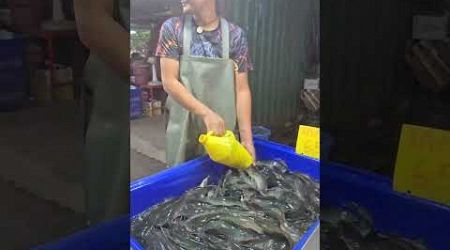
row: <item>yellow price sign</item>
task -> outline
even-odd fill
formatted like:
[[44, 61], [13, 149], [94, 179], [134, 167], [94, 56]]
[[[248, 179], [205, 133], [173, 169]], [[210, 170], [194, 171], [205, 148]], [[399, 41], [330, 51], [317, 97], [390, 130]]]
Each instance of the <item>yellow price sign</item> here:
[[315, 127], [300, 125], [299, 127], [297, 140], [296, 147], [296, 153], [299, 154], [311, 157], [317, 159], [321, 158], [320, 157], [320, 129]]
[[450, 132], [448, 131], [404, 124], [402, 128], [398, 150], [394, 175], [394, 190], [401, 192], [407, 192], [413, 195], [445, 204], [450, 206]]

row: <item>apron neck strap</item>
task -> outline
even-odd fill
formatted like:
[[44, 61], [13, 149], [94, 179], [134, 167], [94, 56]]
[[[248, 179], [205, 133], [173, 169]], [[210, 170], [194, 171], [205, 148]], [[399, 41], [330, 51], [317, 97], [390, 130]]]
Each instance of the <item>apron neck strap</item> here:
[[222, 39], [222, 58], [225, 59], [229, 59], [229, 55], [230, 51], [229, 46], [229, 25], [227, 21], [223, 18], [221, 18], [221, 24], [220, 22], [221, 27]]
[[[193, 23], [191, 15], [186, 15], [184, 19], [183, 36], [183, 54], [187, 56], [190, 56], [190, 50], [192, 38], [192, 23]], [[221, 22], [220, 24], [221, 28], [222, 40], [222, 58], [225, 59], [229, 59], [230, 48], [229, 43], [229, 23], [223, 18], [221, 18]]]
[[186, 15], [184, 19], [183, 34], [183, 54], [187, 56], [190, 56], [190, 48], [192, 36], [192, 16], [190, 15]]

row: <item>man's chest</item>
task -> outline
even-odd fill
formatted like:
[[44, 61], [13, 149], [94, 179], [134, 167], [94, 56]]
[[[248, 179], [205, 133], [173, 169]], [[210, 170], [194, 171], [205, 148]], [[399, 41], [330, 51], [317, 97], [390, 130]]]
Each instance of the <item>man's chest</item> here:
[[[208, 57], [217, 58], [222, 57], [222, 38], [220, 30], [199, 33], [193, 30], [192, 35], [190, 49], [191, 55], [196, 56]], [[184, 44], [183, 38], [183, 34], [181, 33], [177, 35], [177, 42], [179, 49], [180, 53], [182, 53]]]

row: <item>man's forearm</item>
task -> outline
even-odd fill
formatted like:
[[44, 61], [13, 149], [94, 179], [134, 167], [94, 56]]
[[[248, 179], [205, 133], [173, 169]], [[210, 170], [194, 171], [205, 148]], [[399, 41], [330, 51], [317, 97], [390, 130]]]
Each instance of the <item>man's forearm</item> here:
[[252, 102], [250, 88], [244, 88], [237, 91], [236, 97], [237, 119], [238, 117], [239, 131], [242, 142], [253, 142], [251, 127], [252, 129], [251, 118], [251, 108]]
[[130, 43], [130, 39], [129, 32], [121, 26], [118, 22], [113, 19], [113, 9], [112, 0], [98, 0], [94, 1], [90, 0], [75, 0], [74, 3], [76, 15], [78, 31], [81, 40], [91, 52], [99, 57], [123, 77], [128, 78], [130, 71], [129, 49]]
[[164, 58], [164, 57], [160, 59], [161, 65], [161, 74], [164, 90], [178, 103], [186, 109], [191, 112], [198, 116], [202, 117], [211, 112], [209, 108], [194, 97], [185, 87], [178, 79], [179, 73], [179, 61], [169, 58]]

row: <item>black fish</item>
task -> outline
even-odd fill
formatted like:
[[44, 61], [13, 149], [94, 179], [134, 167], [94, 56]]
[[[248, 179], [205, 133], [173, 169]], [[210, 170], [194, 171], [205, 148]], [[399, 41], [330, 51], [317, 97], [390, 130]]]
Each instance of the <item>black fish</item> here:
[[339, 209], [333, 208], [321, 209], [321, 228], [320, 232], [321, 246], [321, 250], [408, 250], [426, 250], [427, 248], [420, 242], [391, 235], [384, 235], [374, 231], [372, 221], [368, 212], [354, 203], [351, 203]]
[[291, 249], [312, 223], [319, 218], [319, 185], [306, 175], [289, 172], [286, 165], [281, 161], [256, 162], [256, 166], [245, 171], [229, 170], [222, 178], [217, 185], [211, 185], [206, 178], [199, 186], [188, 191], [179, 198], [168, 200], [145, 211], [132, 219], [131, 228], [132, 234], [145, 249], [186, 250], [196, 249], [203, 250], [286, 250]]

